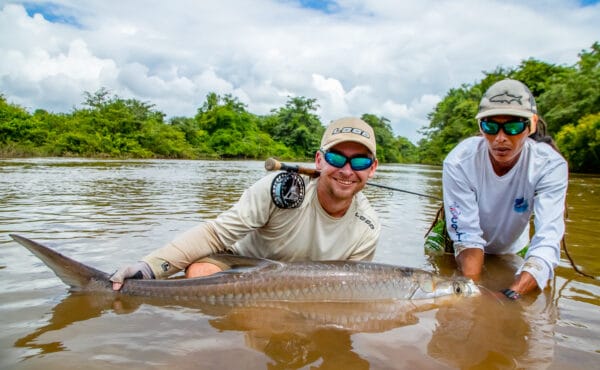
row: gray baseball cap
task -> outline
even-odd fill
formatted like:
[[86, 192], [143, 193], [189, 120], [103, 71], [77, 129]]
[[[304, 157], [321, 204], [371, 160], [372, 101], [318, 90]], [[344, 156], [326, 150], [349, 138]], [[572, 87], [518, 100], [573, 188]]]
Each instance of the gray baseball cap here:
[[492, 85], [485, 93], [480, 102], [479, 109], [476, 119], [497, 115], [508, 115], [522, 117], [530, 119], [537, 114], [537, 107], [533, 95], [527, 86], [518, 80], [510, 79], [504, 79]]

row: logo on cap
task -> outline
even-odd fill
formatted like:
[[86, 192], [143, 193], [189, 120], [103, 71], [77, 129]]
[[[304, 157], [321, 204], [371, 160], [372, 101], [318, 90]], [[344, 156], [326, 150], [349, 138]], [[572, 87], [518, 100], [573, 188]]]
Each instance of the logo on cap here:
[[504, 92], [506, 93], [496, 95], [489, 98], [490, 103], [491, 102], [498, 103], [505, 103], [510, 105], [514, 100], [520, 104], [518, 105], [522, 105], [522, 100], [521, 102], [522, 96], [520, 95], [518, 96], [512, 95], [507, 92]]
[[348, 127], [345, 127], [341, 128], [336, 128], [332, 131], [331, 136], [342, 133], [351, 133], [355, 134], [360, 135], [366, 138], [370, 138], [370, 137], [369, 133], [363, 130], [358, 128]]

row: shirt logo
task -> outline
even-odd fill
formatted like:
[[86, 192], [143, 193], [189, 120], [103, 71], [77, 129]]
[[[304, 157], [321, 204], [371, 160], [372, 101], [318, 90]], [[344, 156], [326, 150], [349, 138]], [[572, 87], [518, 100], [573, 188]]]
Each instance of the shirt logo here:
[[516, 198], [515, 200], [514, 207], [514, 211], [518, 213], [523, 213], [527, 211], [528, 209], [528, 202], [525, 198], [521, 197], [522, 198]]
[[375, 229], [375, 227], [372, 221], [366, 218], [365, 216], [361, 215], [357, 212], [355, 212], [355, 217], [356, 217], [360, 220], [365, 223], [373, 230]]
[[451, 216], [450, 220], [450, 224], [451, 228], [455, 231], [457, 237], [457, 241], [459, 242], [461, 241], [461, 237], [464, 233], [463, 232], [459, 232], [458, 227], [459, 229], [458, 222], [459, 216], [461, 213], [460, 207], [456, 204], [449, 206]]

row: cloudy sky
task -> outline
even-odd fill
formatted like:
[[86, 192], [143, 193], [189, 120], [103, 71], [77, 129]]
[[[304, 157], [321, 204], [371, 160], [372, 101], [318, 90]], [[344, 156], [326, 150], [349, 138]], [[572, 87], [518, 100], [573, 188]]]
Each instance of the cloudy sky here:
[[320, 107], [318, 113], [324, 124], [338, 117], [368, 113], [389, 118], [395, 133], [416, 142], [420, 137], [417, 130], [428, 124], [427, 115], [451, 88], [480, 81], [484, 71], [493, 71], [497, 66], [516, 67], [522, 60], [533, 58], [555, 64], [574, 65], [578, 53], [600, 40], [600, 0], [324, 0], [187, 0], [102, 0], [10, 1], [0, 0], [0, 91], [8, 100], [30, 110], [41, 108], [55, 112], [68, 112], [82, 104], [84, 91], [93, 92], [103, 87], [122, 98], [132, 98], [151, 103], [168, 116], [193, 116], [209, 92], [236, 95], [254, 114], [265, 114], [284, 105], [290, 95], [316, 98]]

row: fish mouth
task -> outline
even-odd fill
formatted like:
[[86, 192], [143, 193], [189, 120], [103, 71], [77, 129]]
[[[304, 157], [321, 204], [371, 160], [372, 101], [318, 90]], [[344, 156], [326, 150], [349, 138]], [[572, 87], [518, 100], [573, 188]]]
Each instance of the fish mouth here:
[[467, 295], [468, 296], [479, 296], [481, 295], [481, 291], [480, 287], [471, 280], [468, 285], [469, 291]]

